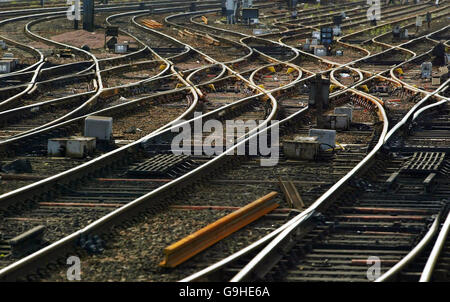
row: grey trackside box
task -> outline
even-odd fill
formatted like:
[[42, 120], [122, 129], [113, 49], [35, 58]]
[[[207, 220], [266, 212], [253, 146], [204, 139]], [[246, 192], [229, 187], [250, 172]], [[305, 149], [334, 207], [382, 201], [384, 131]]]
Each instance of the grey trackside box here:
[[116, 43], [115, 46], [115, 53], [127, 53], [128, 51], [129, 45], [124, 43]]
[[334, 111], [335, 114], [345, 114], [348, 116], [350, 123], [352, 120], [352, 108], [346, 107], [336, 107]]
[[335, 146], [336, 132], [336, 130], [318, 129], [310, 129], [309, 132], [309, 136], [313, 137], [317, 137], [320, 144], [321, 144], [320, 148], [321, 150], [325, 150], [336, 147]]
[[113, 121], [112, 117], [90, 116], [85, 119], [84, 136], [91, 137], [95, 137], [99, 140], [106, 140], [108, 141], [112, 139], [112, 127]]
[[286, 157], [291, 159], [310, 160], [314, 160], [318, 153], [319, 147], [319, 143], [317, 137], [297, 137], [293, 140], [287, 140], [283, 141], [283, 152]]
[[345, 114], [330, 114], [325, 116], [326, 128], [340, 130], [348, 130], [349, 126], [349, 119], [347, 115]]
[[0, 74], [4, 74], [9, 73], [13, 71], [12, 61], [10, 60], [0, 60]]

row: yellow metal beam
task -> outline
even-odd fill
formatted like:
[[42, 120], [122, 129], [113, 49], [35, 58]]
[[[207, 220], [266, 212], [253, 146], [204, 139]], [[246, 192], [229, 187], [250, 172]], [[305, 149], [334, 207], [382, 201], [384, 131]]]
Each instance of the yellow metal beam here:
[[159, 265], [163, 267], [175, 267], [180, 264], [238, 230], [263, 216], [279, 206], [271, 200], [279, 193], [275, 192], [271, 192], [263, 197], [226, 216], [171, 245], [164, 249], [165, 259]]

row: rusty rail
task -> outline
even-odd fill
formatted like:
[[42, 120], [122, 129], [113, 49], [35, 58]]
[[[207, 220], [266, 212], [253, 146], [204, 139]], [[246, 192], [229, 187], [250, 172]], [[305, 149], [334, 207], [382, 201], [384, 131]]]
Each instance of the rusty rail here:
[[238, 230], [263, 216], [279, 206], [271, 200], [279, 193], [272, 192], [264, 196], [238, 210], [231, 213], [214, 222], [164, 249], [165, 258], [160, 264], [160, 266], [173, 268], [189, 259], [209, 247]]

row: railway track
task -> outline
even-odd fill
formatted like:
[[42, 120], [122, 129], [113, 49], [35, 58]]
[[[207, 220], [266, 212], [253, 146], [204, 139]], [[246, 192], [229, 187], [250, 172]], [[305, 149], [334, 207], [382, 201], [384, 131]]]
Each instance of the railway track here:
[[[245, 118], [245, 116], [243, 115], [238, 115], [239, 118]], [[124, 180], [124, 184], [126, 185], [127, 184], [127, 180]], [[259, 118], [263, 118], [265, 116], [263, 115]], [[101, 215], [105, 213], [101, 213], [100, 215]], [[257, 116], [253, 116], [254, 118]], [[150, 159], [146, 159], [147, 161]], [[264, 115], [264, 110], [263, 113]], [[126, 169], [125, 171], [127, 171]], [[83, 204], [82, 202], [81, 204]], [[248, 102], [248, 101], [247, 100], [247, 102]], [[248, 106], [248, 105], [247, 104], [247, 106]], [[123, 172], [122, 173], [123, 175]], [[116, 177], [117, 177], [117, 176], [116, 175]], [[144, 189], [144, 191], [145, 191], [145, 190]], [[94, 192], [94, 194], [95, 194], [95, 193]], [[70, 198], [70, 197], [69, 196], [69, 198]], [[110, 206], [111, 206], [111, 205], [110, 204]], [[114, 206], [113, 207], [114, 209]], [[100, 217], [100, 216], [99, 215], [99, 217]]]
[[[434, 137], [445, 137], [448, 108], [448, 102], [444, 102], [441, 106], [423, 115], [406, 135], [400, 130], [397, 136], [391, 135], [383, 151], [379, 153], [370, 169], [365, 168], [361, 174], [349, 177], [346, 185], [336, 190], [330, 191], [336, 195], [325, 194], [317, 200], [314, 206], [285, 225], [276, 238], [258, 253], [251, 255], [240, 253], [241, 259], [232, 256], [222, 261], [221, 265], [185, 279], [186, 281], [203, 277], [214, 279], [240, 281], [252, 279], [271, 281], [367, 281], [368, 261], [370, 256], [377, 257], [381, 265], [381, 274], [385, 273], [411, 251], [427, 232], [436, 215], [447, 206], [446, 197], [448, 193], [448, 160], [445, 156], [445, 152], [448, 148], [448, 141], [444, 138], [440, 144], [431, 143]], [[434, 171], [429, 164], [430, 171], [425, 168], [429, 156], [441, 154], [442, 158]], [[428, 182], [436, 176], [438, 177], [432, 190], [427, 190]], [[417, 277], [417, 274], [409, 273], [404, 271], [402, 277]], [[239, 261], [249, 264], [240, 266]]]
[[[285, 261], [279, 266], [283, 268], [286, 264], [287, 263], [289, 264], [291, 262], [287, 261], [288, 262]], [[238, 270], [229, 269], [229, 272], [237, 272]], [[311, 277], [307, 275], [308, 277], [304, 279], [307, 280], [311, 280], [314, 278], [308, 278]], [[358, 264], [356, 262], [358, 262], [356, 259], [355, 262], [357, 266]], [[256, 276], [254, 275], [253, 274], [251, 278], [253, 278]], [[327, 274], [326, 272], [322, 274], [324, 274], [324, 275], [328, 275]], [[263, 271], [266, 269], [262, 268], [261, 270]], [[265, 265], [267, 265], [267, 262], [264, 262]], [[320, 266], [319, 263], [320, 265], [319, 261], [317, 265]], [[193, 280], [191, 279], [187, 278], [189, 279], [187, 280]], [[295, 255], [292, 257], [295, 258]], [[320, 275], [320, 272], [317, 273]], [[323, 263], [323, 259], [321, 259], [322, 261]], [[325, 277], [321, 276], [324, 278], [327, 278]], [[316, 270], [320, 270], [320, 267], [319, 269]], [[295, 254], [295, 253], [296, 252], [292, 253]], [[327, 266], [329, 265], [327, 264], [326, 264]], [[370, 219], [369, 217], [368, 219]], [[387, 262], [389, 262], [388, 260]], [[331, 274], [330, 272], [329, 274]], [[246, 277], [248, 277], [247, 275]], [[236, 280], [238, 280], [237, 278]], [[367, 271], [367, 268], [366, 269]]]

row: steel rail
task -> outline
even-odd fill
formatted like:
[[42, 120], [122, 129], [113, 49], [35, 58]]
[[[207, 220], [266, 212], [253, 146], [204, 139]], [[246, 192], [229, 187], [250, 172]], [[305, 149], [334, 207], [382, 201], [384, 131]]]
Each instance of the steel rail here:
[[[201, 55], [207, 60], [216, 65], [220, 65], [230, 73], [238, 77], [242, 81], [248, 84], [252, 88], [265, 94], [270, 98], [272, 105], [272, 111], [270, 115], [274, 115], [277, 110], [277, 103], [274, 97], [269, 93], [267, 93], [262, 89], [246, 79], [239, 74], [235, 72], [225, 64], [216, 60], [212, 58], [200, 51], [195, 49], [195, 51]], [[172, 22], [168, 21], [169, 18], [179, 17], [181, 15], [188, 15], [193, 13], [191, 12], [187, 13], [181, 14], [165, 17], [165, 22], [173, 26], [182, 27]], [[171, 39], [190, 48], [194, 50], [192, 47], [172, 37]], [[266, 126], [267, 118], [266, 121], [258, 127], [254, 129], [247, 134], [248, 136], [252, 131], [256, 131], [258, 128]], [[200, 14], [205, 12], [203, 10], [199, 12], [194, 12]], [[156, 31], [149, 29], [153, 32], [157, 32]], [[137, 23], [135, 19], [132, 20]]]
[[[288, 227], [296, 221], [291, 220], [281, 227], [273, 231], [257, 241], [241, 250], [210, 266], [179, 281], [182, 282], [189, 282], [197, 280], [215, 271], [236, 260], [254, 250], [261, 247], [281, 233], [284, 229]], [[281, 121], [277, 122], [266, 129], [262, 130], [262, 134], [266, 132], [273, 127], [286, 123], [301, 115], [310, 109], [306, 107], [297, 112]], [[299, 212], [298, 217], [306, 219], [310, 217], [314, 213], [311, 211], [305, 212]], [[379, 102], [373, 102], [378, 108], [383, 111], [384, 116], [384, 120], [387, 121], [383, 108]], [[330, 97], [336, 97], [347, 92], [347, 88], [346, 91], [341, 91], [331, 94]], [[387, 123], [385, 123], [384, 130], [385, 132], [387, 128]]]
[[[224, 158], [227, 154], [231, 154], [236, 148], [244, 143], [248, 140], [248, 137], [253, 137], [257, 135], [257, 133], [251, 133], [257, 131], [254, 130], [247, 133], [247, 139], [243, 139], [235, 145], [235, 147], [228, 150], [227, 152], [223, 153], [206, 164], [202, 166], [201, 165], [202, 169], [197, 168], [197, 169], [192, 171], [180, 178], [170, 183], [170, 187], [175, 186], [178, 182], [183, 181], [191, 175], [195, 175], [197, 173], [201, 170], [205, 169], [209, 166], [214, 165], [218, 161]], [[141, 200], [144, 200], [150, 196], [143, 196], [144, 199], [140, 199], [136, 200], [131, 203], [126, 205], [115, 212], [111, 213], [112, 216], [115, 217], [115, 215], [120, 215], [121, 211], [125, 211], [128, 207], [132, 207]], [[266, 121], [264, 123], [264, 127], [266, 123], [267, 125], [267, 120], [272, 120], [276, 112], [276, 101], [271, 113]], [[260, 94], [241, 100], [241, 103], [246, 101], [246, 99], [250, 99], [264, 95], [265, 94]], [[155, 191], [148, 194], [157, 194], [160, 190], [164, 190], [166, 188], [163, 186]], [[103, 221], [108, 220], [110, 216], [104, 217], [97, 223], [103, 223]], [[232, 107], [236, 106], [236, 103], [233, 103], [223, 107]], [[200, 117], [195, 118], [191, 121], [201, 118], [203, 118], [209, 114], [207, 114]], [[144, 138], [135, 143], [139, 143], [146, 140], [145, 136]], [[20, 266], [24, 264], [21, 260], [20, 262], [15, 264]], [[45, 249], [41, 252], [46, 253], [49, 249]], [[0, 271], [0, 276], [5, 272], [5, 270]], [[219, 111], [222, 109], [220, 108], [215, 111]], [[208, 113], [210, 114], [214, 114], [214, 110], [213, 112]], [[25, 261], [32, 261], [28, 259], [29, 260], [23, 259]], [[58, 246], [56, 242], [54, 246]], [[178, 126], [174, 127], [178, 129]], [[65, 242], [64, 240], [60, 242]], [[169, 187], [169, 184], [166, 185]], [[99, 159], [95, 159], [98, 161]]]
[[[108, 88], [107, 88], [103, 90], [108, 90]], [[124, 13], [127, 14], [129, 13]], [[113, 87], [112, 89], [114, 89]], [[176, 40], [175, 39], [175, 41], [176, 41]]]
[[[4, 74], [0, 75], [0, 78], [6, 77], [37, 68], [44, 60], [44, 56], [42, 52], [40, 50], [29, 45], [26, 45], [19, 42], [17, 42], [6, 37], [0, 35], [0, 38], [7, 41], [9, 43], [11, 43], [26, 49], [30, 51], [39, 57], [38, 62], [37, 62], [32, 65], [21, 70], [20, 70], [6, 74]], [[0, 26], [3, 26], [4, 24], [13, 22], [34, 17], [37, 15], [32, 15], [30, 16], [24, 16], [16, 17], [0, 21]]]
[[438, 92], [443, 89], [447, 87], [447, 86], [450, 82], [450, 78], [433, 92], [427, 94], [422, 100], [415, 104], [411, 110], [404, 116], [402, 120], [393, 127], [386, 136], [384, 142], [387, 143], [401, 127], [403, 127], [408, 124], [408, 123], [412, 116], [416, 119], [417, 115], [414, 116], [415, 112], [430, 98], [435, 95], [439, 97], [442, 98], [441, 96], [438, 96]]
[[[256, 134], [255, 133], [255, 135], [256, 135]], [[241, 141], [241, 143], [242, 143], [242, 142]]]
[[333, 197], [341, 187], [349, 181], [351, 177], [363, 169], [367, 162], [369, 162], [375, 155], [381, 147], [383, 143], [383, 139], [387, 132], [388, 128], [387, 116], [381, 104], [371, 96], [366, 94], [363, 94], [377, 106], [383, 118], [384, 122], [383, 129], [378, 142], [372, 151], [349, 172], [336, 183], [324, 194], [320, 197], [309, 207], [280, 228], [282, 231], [260, 252], [237, 274], [229, 281], [234, 282], [238, 282], [248, 278], [251, 273], [255, 268], [258, 265], [272, 253], [276, 247], [296, 230], [304, 222], [313, 215], [322, 204], [327, 200]]
[[212, 65], [206, 66], [195, 71], [194, 71], [187, 76], [186, 81], [192, 84], [193, 85], [195, 85], [193, 78], [195, 76], [199, 73], [202, 72], [207, 72], [208, 70], [217, 66], [219, 67], [221, 71], [213, 78], [205, 82], [202, 82], [196, 85], [202, 84], [201, 85], [209, 84], [215, 81], [224, 77], [226, 72], [227, 72], [224, 66], [222, 65], [214, 64]]
[[[189, 179], [199, 175], [212, 166], [222, 161], [227, 156], [233, 154], [238, 147], [244, 144], [249, 138], [242, 140], [226, 151], [205, 164], [170, 182], [150, 192], [106, 215], [82, 229], [12, 264], [0, 270], [0, 279], [4, 279], [9, 275], [40, 258], [53, 251], [74, 241], [79, 235], [89, 233], [102, 226], [111, 220], [119, 218], [122, 215], [127, 215], [128, 211], [132, 209], [151, 198], [165, 192]], [[184, 124], [191, 123], [203, 118], [208, 115], [212, 115], [223, 110], [223, 107], [204, 115], [195, 118], [172, 127], [163, 132], [153, 133], [129, 145], [120, 148], [82, 165], [72, 169], [25, 187], [36, 186], [40, 183], [59, 178], [72, 172], [91, 165], [95, 162], [104, 161], [105, 158], [110, 157], [112, 153], [116, 154], [120, 152], [124, 152], [132, 146], [137, 146], [150, 138], [172, 132]], [[260, 94], [241, 100], [241, 103], [251, 98], [262, 96], [264, 94]], [[268, 119], [273, 119], [275, 112], [273, 111]], [[2, 199], [15, 191], [0, 196]], [[224, 107], [231, 107], [236, 105], [235, 102]], [[254, 133], [249, 137], [256, 137], [259, 133]]]
[[[177, 3], [186, 4], [190, 4], [188, 5], [175, 7], [179, 11], [189, 9], [191, 3], [196, 1], [186, 1], [180, 2], [180, 0], [177, 0], [178, 2], [167, 1], [161, 2], [157, 1], [137, 2], [122, 4], [119, 3], [104, 5], [95, 8], [95, 11], [123, 10], [134, 9], [141, 9], [147, 5], [155, 7], [154, 11], [162, 12], [167, 11], [172, 11], [164, 5], [168, 2], [172, 5]], [[0, 16], [9, 16], [20, 15], [24, 13], [36, 13], [59, 12], [66, 12], [69, 6], [61, 6], [63, 7], [40, 8], [28, 9], [12, 10], [4, 11], [0, 12]], [[202, 1], [203, 5], [199, 5], [196, 7], [208, 7], [221, 5], [219, 1], [211, 1]], [[158, 5], [158, 3], [165, 3]]]
[[[259, 253], [235, 276], [230, 280], [236, 282], [245, 280], [256, 267], [259, 264], [270, 255], [279, 244], [285, 240], [309, 218], [314, 214], [316, 209], [329, 198], [331, 198], [336, 191], [342, 186], [366, 164], [380, 150], [383, 145], [383, 139], [387, 134], [387, 122], [384, 127], [383, 132], [378, 143], [372, 151], [354, 168], [340, 180], [329, 190], [317, 200], [306, 210], [292, 219], [292, 220], [280, 228], [284, 230]], [[413, 107], [410, 112], [414, 111], [416, 107]], [[429, 94], [424, 98], [430, 98]]]
[[[287, 66], [297, 71], [298, 72], [298, 76], [291, 82], [295, 83], [301, 80], [303, 76], [303, 74], [301, 70], [295, 65], [290, 63], [274, 63], [267, 66], [260, 67], [253, 71], [250, 76], [249, 79], [255, 86], [261, 86], [254, 82], [255, 75], [262, 72], [269, 67], [273, 67], [283, 65]], [[290, 83], [289, 83], [285, 85], [288, 85], [292, 84]], [[280, 87], [286, 86], [284, 85]], [[262, 89], [266, 90], [265, 88]]]
[[[20, 134], [19, 136], [26, 134], [35, 132], [37, 130], [44, 129], [50, 126], [55, 125], [64, 121], [91, 106], [98, 98], [103, 92], [111, 90], [126, 87], [131, 87], [150, 80], [156, 78], [160, 77], [167, 72], [171, 65], [166, 64], [164, 69], [163, 69], [157, 74], [142, 81], [116, 87], [112, 87], [104, 88], [103, 86], [99, 86], [95, 94], [80, 106], [68, 113], [63, 116], [58, 118], [53, 121], [35, 128], [29, 131]], [[102, 85], [101, 77], [102, 73], [107, 73], [112, 71], [116, 69], [119, 70], [125, 68], [129, 66], [135, 65], [135, 63], [131, 63], [124, 65], [112, 67], [111, 69], [106, 69], [101, 70], [99, 66], [99, 62], [94, 55], [81, 49], [60, 43], [55, 42], [57, 45], [81, 51], [92, 58], [96, 67], [96, 72], [97, 78]], [[44, 38], [40, 36], [36, 35], [29, 31], [30, 34], [39, 39], [43, 40], [47, 42], [52, 41]], [[146, 47], [144, 43], [135, 37], [131, 35], [137, 42], [144, 46], [144, 51]], [[40, 22], [43, 20], [49, 20], [44, 18], [31, 22]], [[139, 64], [145, 64], [145, 62], [140, 62]], [[183, 115], [181, 118], [185, 116]]]
[[[410, 251], [404, 258], [388, 271], [375, 281], [380, 282], [388, 281], [392, 279], [412, 261], [417, 257], [418, 257], [423, 250], [431, 241], [438, 229], [441, 218], [441, 212], [436, 219], [432, 227], [426, 235], [413, 250]], [[450, 220], [448, 216], [442, 230], [446, 235], [442, 238], [440, 234], [439, 236], [425, 266], [421, 277], [420, 282], [428, 282], [430, 278], [440, 250], [442, 242], [440, 241], [445, 240], [448, 230], [448, 225]], [[413, 115], [409, 113], [408, 117], [412, 116], [412, 122], [421, 116], [420, 115], [428, 110], [432, 109], [450, 101], [449, 97], [438, 102], [425, 106], [418, 110]], [[438, 88], [438, 90], [446, 90], [450, 83], [450, 79]], [[437, 90], [433, 94], [425, 96], [427, 98], [433, 95], [437, 95]], [[409, 118], [404, 118], [403, 127], [408, 119]]]
[[[288, 223], [277, 229], [268, 234], [259, 240], [241, 250], [210, 266], [179, 281], [182, 282], [189, 282], [194, 281], [200, 279], [206, 275], [214, 272], [228, 264], [236, 260], [252, 251], [265, 245], [266, 245], [269, 240], [271, 240], [281, 233], [285, 229], [295, 222], [289, 221]], [[310, 108], [306, 107], [296, 113], [277, 123], [276, 125], [280, 125], [286, 123], [290, 120], [306, 112]], [[336, 97], [347, 92], [354, 92], [358, 93], [360, 91], [354, 91], [347, 87], [344, 91], [339, 91], [330, 95], [330, 97]], [[305, 212], [299, 212], [299, 217], [304, 215], [304, 219], [309, 218], [313, 213], [313, 211], [305, 214]], [[375, 105], [382, 109], [380, 103], [376, 102]], [[387, 120], [385, 115], [383, 120]], [[384, 131], [386, 130], [387, 126], [385, 126]], [[263, 132], [267, 131], [265, 128]], [[379, 143], [380, 145], [381, 139]], [[334, 188], [332, 187], [330, 190]], [[313, 76], [309, 77], [312, 78]]]

